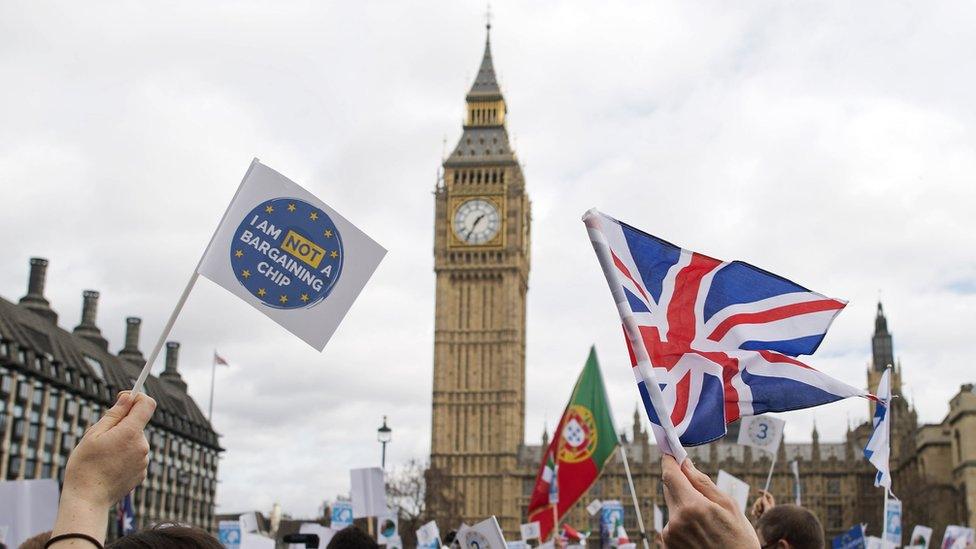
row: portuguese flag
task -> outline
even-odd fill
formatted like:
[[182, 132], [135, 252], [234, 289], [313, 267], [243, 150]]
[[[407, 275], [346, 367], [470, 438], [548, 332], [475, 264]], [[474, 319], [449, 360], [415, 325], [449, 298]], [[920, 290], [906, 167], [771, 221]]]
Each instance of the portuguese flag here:
[[539, 521], [542, 539], [547, 539], [551, 532], [559, 532], [554, 527], [554, 506], [559, 518], [563, 517], [594, 483], [619, 444], [595, 350], [591, 348], [589, 356], [573, 390], [570, 400], [557, 426], [553, 439], [543, 455], [528, 509], [528, 522]]

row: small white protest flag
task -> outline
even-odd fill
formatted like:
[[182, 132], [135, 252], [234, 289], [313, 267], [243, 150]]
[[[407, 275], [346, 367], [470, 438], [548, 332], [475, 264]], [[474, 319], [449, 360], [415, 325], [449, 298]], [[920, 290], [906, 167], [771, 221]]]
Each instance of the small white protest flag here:
[[468, 528], [459, 530], [458, 537], [461, 547], [475, 549], [507, 549], [507, 545], [500, 527], [494, 515], [487, 519], [476, 524]]
[[965, 526], [955, 525], [948, 525], [945, 530], [943, 540], [941, 546], [944, 549], [966, 549], [974, 540], [974, 530]]
[[385, 250], [337, 212], [300, 186], [274, 170], [255, 160], [241, 185], [202, 260], [198, 272], [242, 299], [318, 350], [323, 348], [385, 254]]
[[441, 549], [441, 544], [439, 529], [435, 521], [431, 521], [421, 526], [416, 532], [418, 549]]
[[884, 487], [888, 495], [891, 490], [891, 479], [889, 465], [889, 456], [890, 452], [889, 437], [890, 429], [888, 408], [891, 400], [890, 381], [890, 366], [883, 374], [879, 382], [876, 395], [880, 402], [875, 403], [875, 411], [873, 419], [873, 431], [864, 449], [864, 455], [873, 466], [878, 470], [874, 483], [875, 487]]
[[799, 471], [798, 460], [793, 460], [791, 463], [791, 467], [794, 478], [794, 493], [795, 505], [800, 506], [801, 504], [801, 484]]
[[659, 533], [663, 532], [664, 523], [663, 514], [660, 508], [655, 504], [653, 507], [653, 511], [654, 531]]
[[536, 521], [531, 522], [520, 525], [521, 540], [526, 542], [533, 541], [537, 544], [541, 541], [541, 527], [540, 522]]
[[368, 468], [350, 469], [352, 509], [353, 518], [374, 517], [384, 516], [388, 512], [387, 508], [384, 476], [383, 469], [376, 467]]
[[745, 416], [741, 419], [737, 444], [745, 445], [768, 452], [771, 457], [770, 467], [764, 489], [768, 491], [778, 455], [778, 450], [782, 440], [785, 420], [766, 415]]
[[913, 530], [910, 539], [909, 545], [906, 546], [906, 549], [910, 548], [915, 549], [928, 549], [928, 548], [933, 532], [932, 528], [921, 525], [916, 525]]
[[603, 505], [602, 501], [598, 499], [594, 499], [585, 507], [589, 515], [594, 516], [601, 510]]
[[344, 217], [296, 183], [254, 159], [174, 308], [133, 389], [138, 392], [190, 293], [198, 275], [202, 275], [239, 297], [318, 350], [322, 350], [386, 253], [384, 249]]
[[750, 446], [767, 452], [775, 456], [779, 448], [782, 437], [785, 421], [769, 415], [759, 415], [755, 416], [745, 416], [741, 419], [737, 444]]
[[747, 483], [723, 470], [719, 470], [716, 485], [719, 490], [732, 498], [737, 504], [741, 512], [746, 513], [745, 509], [750, 489]]
[[387, 509], [384, 514], [377, 517], [377, 545], [395, 545], [397, 540], [399, 540], [398, 527], [398, 518], [396, 510]]

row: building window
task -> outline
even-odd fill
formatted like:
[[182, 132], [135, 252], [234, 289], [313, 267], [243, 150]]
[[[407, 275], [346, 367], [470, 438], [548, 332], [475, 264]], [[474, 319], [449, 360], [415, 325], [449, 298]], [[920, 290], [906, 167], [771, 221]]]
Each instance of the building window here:
[[10, 459], [8, 470], [8, 480], [12, 480], [17, 478], [20, 473], [21, 462], [21, 458], [13, 455]]
[[94, 358], [84, 354], [84, 361], [88, 364], [99, 379], [105, 379], [103, 369], [101, 362]]
[[840, 479], [834, 478], [829, 478], [827, 482], [827, 492], [830, 494], [840, 494]]
[[838, 505], [829, 505], [827, 508], [827, 519], [828, 529], [836, 530], [844, 527], [842, 507]]

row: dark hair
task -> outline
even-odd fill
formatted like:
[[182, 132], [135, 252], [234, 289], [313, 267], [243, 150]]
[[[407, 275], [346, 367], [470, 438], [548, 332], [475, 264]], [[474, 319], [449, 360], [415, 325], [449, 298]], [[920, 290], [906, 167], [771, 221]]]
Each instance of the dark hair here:
[[367, 534], [354, 526], [349, 526], [339, 531], [333, 536], [326, 549], [378, 549], [378, 543]]
[[50, 530], [36, 535], [26, 540], [19, 545], [18, 549], [43, 549], [45, 544], [50, 538], [52, 533]]
[[202, 529], [170, 524], [161, 524], [148, 529], [124, 536], [108, 544], [106, 548], [115, 549], [224, 549], [219, 541], [208, 532]]
[[765, 544], [772, 544], [779, 540], [786, 540], [794, 549], [821, 549], [825, 546], [823, 529], [817, 517], [809, 510], [800, 506], [789, 504], [775, 506], [763, 513], [757, 522], [756, 528]]

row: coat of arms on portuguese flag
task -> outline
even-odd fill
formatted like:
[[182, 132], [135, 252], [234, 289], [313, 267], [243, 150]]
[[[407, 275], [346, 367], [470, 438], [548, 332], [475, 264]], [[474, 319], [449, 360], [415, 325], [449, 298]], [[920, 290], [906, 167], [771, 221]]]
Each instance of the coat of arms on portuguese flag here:
[[[548, 448], [544, 452], [528, 509], [528, 522], [539, 521], [543, 540], [553, 532], [554, 522], [553, 505], [561, 518], [586, 492], [595, 481], [619, 444], [595, 350], [591, 348], [587, 361], [574, 387], [572, 395], [555, 431], [555, 435]], [[556, 498], [551, 497], [550, 490], [554, 481], [559, 490]]]

